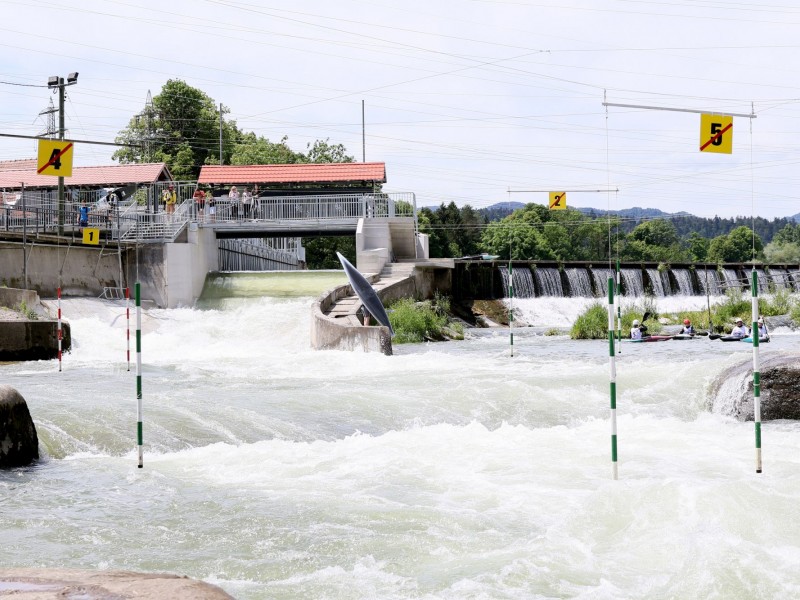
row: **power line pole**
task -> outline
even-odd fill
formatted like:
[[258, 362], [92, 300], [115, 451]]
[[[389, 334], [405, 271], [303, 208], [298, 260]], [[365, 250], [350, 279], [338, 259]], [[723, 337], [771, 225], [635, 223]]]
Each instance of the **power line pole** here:
[[223, 113], [224, 107], [222, 103], [220, 103], [219, 114], [219, 165], [222, 166], [223, 164]]
[[53, 104], [52, 98], [49, 99], [49, 108], [42, 110], [38, 116], [47, 115], [46, 130], [38, 135], [50, 138], [54, 138], [57, 132], [55, 121], [55, 114], [57, 111]]
[[[76, 84], [78, 79], [78, 72], [72, 72], [67, 76], [66, 83], [63, 77], [55, 76], [48, 77], [48, 88], [58, 87], [59, 99], [59, 140], [64, 140], [65, 130], [65, 116], [64, 112], [65, 96], [65, 87]], [[61, 175], [58, 176], [58, 232], [59, 236], [63, 236], [64, 230], [65, 211], [64, 188], [64, 177]]]

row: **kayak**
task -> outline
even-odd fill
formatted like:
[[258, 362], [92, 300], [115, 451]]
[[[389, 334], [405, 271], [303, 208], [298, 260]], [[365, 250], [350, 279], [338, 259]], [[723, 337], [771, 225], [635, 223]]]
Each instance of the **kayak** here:
[[673, 339], [673, 336], [667, 335], [651, 335], [638, 339], [631, 339], [625, 341], [636, 342], [654, 342], [665, 341]]
[[[770, 339], [769, 337], [762, 337], [764, 338], [759, 338], [759, 344], [767, 343], [771, 340]], [[741, 338], [740, 341], [748, 343], [752, 343], [753, 342], [752, 337], [744, 337], [746, 338]]]
[[727, 336], [722, 336], [718, 338], [720, 341], [725, 342], [733, 342], [744, 341], [749, 338], [734, 337], [729, 335], [725, 335]]
[[696, 335], [686, 334], [677, 334], [672, 336], [673, 341], [674, 340], [689, 340], [694, 339], [701, 336], [694, 334]]

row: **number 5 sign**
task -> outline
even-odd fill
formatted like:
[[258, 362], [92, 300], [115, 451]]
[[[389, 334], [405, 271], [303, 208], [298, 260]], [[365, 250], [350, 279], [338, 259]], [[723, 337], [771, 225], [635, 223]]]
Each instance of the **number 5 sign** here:
[[733, 125], [733, 117], [731, 116], [708, 114], [701, 114], [700, 141], [700, 151], [732, 154]]

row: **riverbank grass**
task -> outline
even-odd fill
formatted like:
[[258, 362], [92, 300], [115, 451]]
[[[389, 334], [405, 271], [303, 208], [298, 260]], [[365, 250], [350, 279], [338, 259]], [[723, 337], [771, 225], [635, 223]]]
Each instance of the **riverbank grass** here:
[[411, 299], [400, 299], [389, 307], [388, 313], [395, 335], [392, 341], [396, 344], [411, 343], [419, 343], [425, 341], [441, 341], [449, 339], [464, 340], [464, 330], [461, 324], [450, 319], [448, 315], [450, 308], [449, 298], [437, 295], [432, 301], [415, 302]]

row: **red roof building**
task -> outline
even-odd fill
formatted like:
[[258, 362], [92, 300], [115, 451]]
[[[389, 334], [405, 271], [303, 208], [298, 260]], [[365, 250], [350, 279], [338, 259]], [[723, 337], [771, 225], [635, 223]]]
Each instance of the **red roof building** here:
[[[113, 187], [134, 184], [138, 185], [155, 183], [161, 181], [171, 181], [172, 177], [165, 163], [130, 164], [103, 166], [73, 167], [71, 177], [64, 177], [65, 187]], [[0, 161], [0, 189], [13, 190], [20, 189], [23, 184], [26, 188], [37, 189], [48, 189], [58, 187], [58, 177], [37, 174], [37, 159]]]
[[357, 163], [316, 163], [228, 166], [205, 165], [201, 169], [197, 184], [218, 186], [235, 185], [257, 185], [272, 189], [287, 189], [334, 188], [338, 190], [345, 188], [372, 188], [386, 182], [385, 163]]

